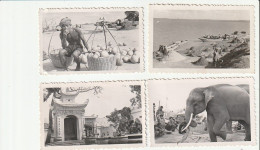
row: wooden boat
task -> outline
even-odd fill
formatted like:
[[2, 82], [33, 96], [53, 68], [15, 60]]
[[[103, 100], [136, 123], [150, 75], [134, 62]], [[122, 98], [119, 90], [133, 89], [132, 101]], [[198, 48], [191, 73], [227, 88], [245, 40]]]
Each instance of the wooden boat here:
[[211, 42], [218, 41], [222, 41], [223, 39], [222, 38], [216, 39], [202, 38], [197, 38], [199, 39], [203, 42], [209, 42], [213, 41]]

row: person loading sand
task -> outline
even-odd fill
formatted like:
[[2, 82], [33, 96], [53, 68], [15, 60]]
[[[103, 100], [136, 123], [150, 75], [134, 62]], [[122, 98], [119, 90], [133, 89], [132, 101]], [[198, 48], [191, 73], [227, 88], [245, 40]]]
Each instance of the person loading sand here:
[[[79, 28], [72, 28], [71, 23], [71, 18], [70, 20], [68, 17], [64, 18], [60, 21], [59, 26], [61, 27], [61, 31], [60, 36], [62, 47], [64, 49], [60, 50], [59, 55], [61, 62], [62, 65], [64, 66], [65, 70], [68, 70], [68, 67], [66, 63], [66, 57], [70, 57], [73, 56], [75, 61], [77, 64], [75, 71], [80, 71], [80, 61], [79, 57], [83, 51], [83, 47], [81, 41], [82, 41], [84, 45], [87, 50], [89, 49], [86, 41], [83, 35], [83, 34]], [[67, 45], [67, 41], [68, 43], [70, 45]]]

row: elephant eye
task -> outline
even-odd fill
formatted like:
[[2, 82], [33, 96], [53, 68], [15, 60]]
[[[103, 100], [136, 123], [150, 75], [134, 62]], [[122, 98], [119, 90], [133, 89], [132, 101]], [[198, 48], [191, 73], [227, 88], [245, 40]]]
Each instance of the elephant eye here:
[[195, 105], [194, 103], [194, 107], [198, 107], [200, 106], [196, 103]]

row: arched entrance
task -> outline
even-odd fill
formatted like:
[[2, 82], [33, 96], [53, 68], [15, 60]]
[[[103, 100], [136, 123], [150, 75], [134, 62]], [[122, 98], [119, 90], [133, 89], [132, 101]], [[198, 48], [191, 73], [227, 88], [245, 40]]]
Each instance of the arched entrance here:
[[75, 116], [71, 115], [67, 116], [64, 120], [64, 127], [65, 141], [68, 140], [77, 140], [77, 120], [78, 120]]

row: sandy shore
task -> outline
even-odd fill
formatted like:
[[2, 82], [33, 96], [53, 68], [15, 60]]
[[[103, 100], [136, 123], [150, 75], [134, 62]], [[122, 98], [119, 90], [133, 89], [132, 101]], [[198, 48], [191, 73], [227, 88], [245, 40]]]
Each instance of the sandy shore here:
[[[155, 58], [153, 60], [153, 67], [156, 68], [210, 68], [215, 66], [212, 66], [213, 58], [213, 45], [215, 45], [222, 50], [221, 59], [223, 58], [223, 62], [222, 66], [217, 66], [217, 68], [249, 68], [250, 62], [249, 57], [250, 59], [250, 49], [248, 45], [241, 46], [242, 42], [230, 42], [233, 40], [232, 38], [228, 40], [220, 40], [222, 39], [214, 40], [209, 40], [204, 42], [198, 39], [190, 40], [170, 50], [169, 55], [164, 57], [163, 59], [159, 60]], [[238, 38], [242, 38], [248, 35], [238, 35]], [[238, 53], [233, 55], [234, 52], [238, 52]]]
[[[122, 50], [130, 48], [136, 48], [137, 50], [141, 50], [139, 47], [139, 30], [137, 27], [136, 29], [128, 30], [123, 30], [109, 29], [112, 34], [118, 43], [124, 43], [127, 45], [125, 46], [121, 46], [120, 49]], [[102, 46], [105, 47], [105, 43], [104, 32], [103, 33], [101, 29], [97, 29], [100, 31], [96, 32], [94, 40], [93, 39], [93, 35], [88, 42], [89, 47], [94, 47], [98, 45], [102, 47]], [[52, 33], [53, 32], [44, 32], [42, 36], [42, 51], [46, 52], [47, 55], [48, 53], [48, 47]], [[43, 61], [43, 71], [49, 72], [56, 71], [62, 71], [65, 69], [54, 67], [51, 62], [50, 59], [47, 59]], [[61, 42], [59, 36], [60, 32], [56, 31], [53, 36], [50, 47], [50, 50], [56, 49], [60, 49], [61, 47]], [[138, 71], [142, 68], [141, 67], [140, 63], [135, 64], [129, 63], [123, 63], [123, 65], [122, 66], [118, 66], [116, 70], [134, 70]], [[95, 28], [95, 26], [93, 25], [84, 26], [84, 28], [81, 28], [82, 31], [86, 40], [87, 40]], [[108, 44], [108, 42], [112, 43], [112, 46], [116, 46], [116, 44], [112, 37], [108, 32], [106, 32], [107, 42]], [[74, 70], [76, 68], [76, 64], [74, 62], [69, 68], [70, 70]], [[85, 64], [81, 64], [81, 71], [87, 71]]]

